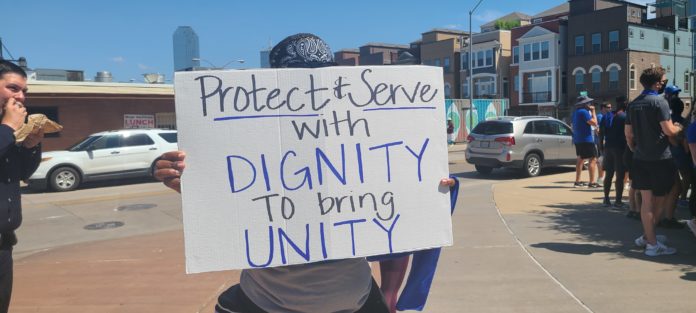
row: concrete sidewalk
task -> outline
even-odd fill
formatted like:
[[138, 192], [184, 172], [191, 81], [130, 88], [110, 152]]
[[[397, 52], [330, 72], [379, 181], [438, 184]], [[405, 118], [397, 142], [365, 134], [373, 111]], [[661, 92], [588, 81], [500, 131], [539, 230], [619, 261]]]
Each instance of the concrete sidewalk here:
[[[490, 184], [468, 185], [461, 192], [454, 218], [455, 246], [444, 249], [425, 312], [549, 312], [693, 312], [696, 274], [696, 240], [688, 230], [658, 230], [669, 236], [670, 244], [680, 249], [678, 255], [648, 258], [631, 242], [642, 231], [639, 222], [624, 217], [624, 211], [601, 206], [601, 191], [572, 188], [574, 172], [497, 182], [492, 189]], [[181, 230], [89, 243], [81, 243], [34, 253], [15, 261], [15, 284], [11, 313], [29, 312], [211, 312], [218, 293], [238, 281], [239, 273], [234, 271], [189, 275], [184, 274], [183, 236]], [[485, 203], [473, 209], [470, 203]], [[678, 215], [684, 218], [687, 214], [683, 209]]]

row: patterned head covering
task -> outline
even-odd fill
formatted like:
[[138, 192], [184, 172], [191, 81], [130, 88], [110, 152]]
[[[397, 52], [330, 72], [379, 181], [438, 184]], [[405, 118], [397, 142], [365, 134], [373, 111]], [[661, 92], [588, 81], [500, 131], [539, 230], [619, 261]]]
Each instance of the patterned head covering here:
[[271, 51], [269, 56], [271, 68], [312, 68], [332, 66], [336, 65], [330, 47], [320, 38], [315, 35], [307, 33], [299, 33], [286, 38], [276, 45]]

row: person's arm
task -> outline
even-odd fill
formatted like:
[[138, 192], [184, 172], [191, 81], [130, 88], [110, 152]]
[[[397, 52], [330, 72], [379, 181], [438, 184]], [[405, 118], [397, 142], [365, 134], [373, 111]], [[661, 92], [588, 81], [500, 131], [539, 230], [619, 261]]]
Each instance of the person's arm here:
[[598, 124], [597, 118], [595, 113], [595, 109], [593, 106], [589, 106], [588, 111], [590, 116], [588, 120], [587, 119], [587, 124], [591, 126], [597, 126]]
[[624, 131], [626, 138], [627, 145], [628, 147], [631, 151], [635, 151], [634, 140], [634, 135], [632, 129], [631, 124], [626, 124], [624, 127]]
[[155, 178], [163, 182], [164, 185], [180, 193], [181, 191], [181, 183], [180, 179], [185, 167], [184, 158], [185, 160], [185, 152], [181, 151], [173, 151], [164, 153], [156, 163]]
[[695, 167], [696, 167], [696, 143], [688, 143], [688, 147], [691, 155], [692, 162], [692, 166]]
[[0, 125], [0, 155], [3, 155], [14, 145], [15, 141], [14, 132], [23, 126], [26, 115], [26, 109], [13, 98], [9, 98], [6, 103], [2, 105]]
[[678, 124], [676, 125], [670, 120], [665, 120], [660, 122], [660, 125], [663, 133], [668, 136], [671, 137], [675, 136], [681, 131], [682, 127], [682, 126]]

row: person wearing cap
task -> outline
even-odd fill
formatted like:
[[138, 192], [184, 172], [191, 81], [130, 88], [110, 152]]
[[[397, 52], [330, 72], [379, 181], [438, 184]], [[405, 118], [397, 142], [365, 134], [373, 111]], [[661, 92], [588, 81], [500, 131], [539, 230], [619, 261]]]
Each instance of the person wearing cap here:
[[660, 93], [666, 86], [667, 82], [664, 67], [647, 68], [641, 73], [640, 82], [645, 90], [629, 106], [625, 128], [625, 133], [628, 147], [634, 152], [631, 175], [632, 179], [632, 186], [640, 193], [642, 201], [641, 208], [641, 220], [643, 228], [643, 233], [633, 241], [638, 247], [645, 247], [645, 255], [650, 256], [668, 255], [676, 253], [676, 249], [665, 245], [666, 237], [656, 235], [655, 226], [662, 213], [667, 196], [675, 180], [676, 168], [669, 146], [669, 137], [674, 137], [681, 131], [681, 126], [672, 123], [668, 102]]
[[576, 104], [576, 108], [572, 116], [573, 140], [576, 150], [577, 159], [576, 166], [576, 178], [574, 183], [574, 187], [581, 187], [585, 185], [581, 180], [581, 177], [584, 161], [588, 159], [589, 182], [588, 187], [593, 188], [598, 188], [599, 186], [595, 181], [595, 174], [597, 155], [598, 154], [592, 129], [598, 125], [594, 107], [592, 105], [593, 99], [581, 94], [577, 99]]
[[[242, 269], [239, 284], [233, 286], [220, 294], [215, 309], [217, 313], [238, 312], [327, 312], [346, 313], [350, 312], [375, 313], [390, 312], [379, 287], [372, 277], [370, 265], [365, 258], [354, 258], [269, 268]], [[269, 54], [271, 68], [317, 68], [335, 65], [330, 48], [323, 40], [313, 34], [301, 33], [286, 38], [276, 45]], [[185, 154], [182, 150], [164, 153], [156, 164], [155, 177], [163, 182], [168, 187], [180, 192], [180, 178], [185, 166]], [[454, 186], [456, 181], [446, 178], [439, 183], [444, 186]]]
[[13, 261], [12, 254], [13, 246], [18, 242], [14, 231], [20, 226], [22, 219], [20, 181], [29, 178], [38, 167], [41, 159], [41, 147], [40, 143], [43, 137], [43, 129], [37, 133], [28, 135], [21, 144], [17, 144], [14, 132], [23, 126], [27, 113], [24, 105], [27, 89], [27, 76], [25, 71], [20, 67], [8, 61], [0, 59], [0, 185], [0, 313], [8, 312], [11, 297], [13, 281]]

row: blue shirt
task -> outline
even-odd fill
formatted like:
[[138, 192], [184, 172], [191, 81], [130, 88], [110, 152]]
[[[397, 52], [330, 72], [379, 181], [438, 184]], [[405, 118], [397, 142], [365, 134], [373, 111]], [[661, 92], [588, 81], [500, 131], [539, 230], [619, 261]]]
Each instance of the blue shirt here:
[[690, 143], [696, 143], [696, 122], [690, 124], [687, 129], [687, 142]]
[[591, 125], [590, 126], [587, 122], [591, 120], [592, 116], [586, 108], [582, 107], [577, 109], [573, 114], [573, 143], [593, 143], [594, 141]]

